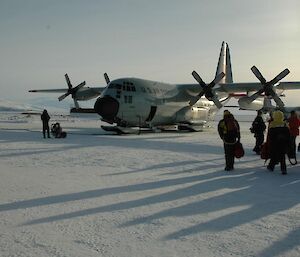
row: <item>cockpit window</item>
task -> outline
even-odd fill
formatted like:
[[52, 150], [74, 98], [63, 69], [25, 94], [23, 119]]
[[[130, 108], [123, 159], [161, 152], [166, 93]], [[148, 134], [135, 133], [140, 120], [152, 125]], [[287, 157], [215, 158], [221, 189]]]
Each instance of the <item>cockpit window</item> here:
[[131, 91], [135, 92], [136, 91], [136, 87], [134, 86], [132, 82], [130, 82], [124, 81], [123, 84], [124, 85], [111, 83], [108, 87], [108, 88], [113, 89], [115, 88], [119, 90], [127, 91]]

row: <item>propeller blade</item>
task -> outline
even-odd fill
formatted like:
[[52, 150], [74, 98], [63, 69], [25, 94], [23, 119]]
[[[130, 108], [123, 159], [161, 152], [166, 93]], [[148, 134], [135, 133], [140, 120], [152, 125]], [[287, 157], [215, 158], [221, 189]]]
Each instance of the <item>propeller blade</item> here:
[[73, 89], [74, 93], [76, 92], [86, 84], [86, 82], [84, 81], [78, 85]]
[[213, 86], [217, 84], [222, 80], [225, 75], [225, 74], [226, 73], [222, 72], [218, 74], [215, 78], [210, 84], [214, 83], [213, 84]]
[[110, 80], [107, 74], [108, 73], [104, 73], [104, 77], [107, 84], [107, 86], [110, 82]]
[[259, 80], [262, 84], [265, 84], [266, 82], [265, 78], [263, 76], [257, 68], [256, 66], [252, 66], [251, 70], [254, 74]]
[[194, 71], [193, 70], [192, 75], [195, 79], [201, 86], [202, 88], [207, 86], [205, 82], [204, 82], [196, 71]]
[[59, 97], [58, 98], [59, 101], [61, 101], [67, 97], [70, 93], [71, 92], [68, 92], [64, 94]]
[[65, 77], [66, 81], [69, 89], [72, 89], [72, 85], [69, 78], [68, 74], [66, 72]]
[[258, 98], [264, 91], [264, 88], [259, 90], [248, 98], [250, 101], [251, 102], [252, 102]]
[[201, 98], [198, 96], [196, 96], [192, 98], [189, 103], [190, 106], [192, 106]]
[[280, 73], [273, 79], [269, 82], [272, 86], [273, 85], [280, 81], [282, 79], [290, 73], [291, 72], [287, 69], [284, 70]]
[[276, 91], [272, 90], [270, 91], [272, 98], [273, 98], [277, 105], [278, 106], [281, 108], [282, 108], [284, 107], [284, 103], [283, 102], [280, 98], [275, 92]]
[[217, 107], [219, 109], [223, 107], [223, 106], [216, 95], [213, 95], [213, 97], [211, 99]]

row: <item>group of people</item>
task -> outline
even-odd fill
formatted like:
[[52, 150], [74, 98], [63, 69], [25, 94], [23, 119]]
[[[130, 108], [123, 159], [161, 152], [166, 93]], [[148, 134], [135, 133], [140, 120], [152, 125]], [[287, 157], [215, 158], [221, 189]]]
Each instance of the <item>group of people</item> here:
[[[269, 122], [266, 144], [268, 145], [270, 160], [267, 169], [270, 171], [274, 171], [275, 165], [280, 163], [280, 166], [282, 174], [287, 174], [285, 157], [286, 153], [290, 159], [296, 159], [296, 138], [299, 134], [300, 121], [296, 112], [291, 110], [290, 116], [286, 121], [284, 115], [279, 109], [271, 113], [271, 118]], [[234, 169], [235, 152], [237, 144], [240, 142], [240, 127], [238, 122], [228, 110], [224, 110], [223, 117], [219, 122], [218, 127], [218, 133], [224, 144], [225, 162], [225, 170], [230, 171]], [[267, 127], [262, 117], [262, 112], [257, 110], [257, 115], [254, 120], [250, 129], [256, 140], [255, 146], [253, 150], [256, 154], [260, 155], [264, 141], [264, 134]], [[50, 117], [46, 109], [41, 115], [43, 127], [43, 137], [46, 138], [46, 132], [49, 139], [50, 135], [49, 123]], [[66, 133], [62, 131], [59, 122], [52, 125], [51, 131], [55, 137], [65, 137]]]
[[[270, 160], [267, 169], [270, 171], [274, 171], [275, 165], [280, 163], [280, 166], [282, 174], [287, 174], [285, 157], [286, 153], [290, 159], [296, 159], [296, 138], [299, 134], [300, 121], [296, 112], [292, 111], [289, 118], [285, 119], [283, 112], [277, 110], [272, 112], [268, 127], [268, 129], [262, 117], [262, 112], [258, 111], [250, 129], [256, 140], [253, 150], [256, 154], [260, 155], [264, 141], [264, 134], [267, 128], [268, 134], [267, 132], [266, 144], [268, 145]], [[220, 120], [218, 126], [218, 133], [224, 144], [225, 162], [225, 170], [229, 171], [234, 169], [235, 149], [238, 142], [240, 142], [240, 129], [238, 121], [234, 117], [228, 110], [224, 110], [223, 119]]]
[[[49, 123], [50, 117], [47, 111], [48, 110], [44, 110], [42, 114], [41, 115], [42, 125], [43, 133], [43, 137], [46, 138], [46, 134], [47, 132], [47, 137], [50, 138], [50, 132]], [[62, 131], [62, 129], [59, 123], [58, 122], [54, 124], [52, 124], [51, 128], [51, 132], [54, 137], [57, 138], [62, 138], [66, 137], [66, 132]]]

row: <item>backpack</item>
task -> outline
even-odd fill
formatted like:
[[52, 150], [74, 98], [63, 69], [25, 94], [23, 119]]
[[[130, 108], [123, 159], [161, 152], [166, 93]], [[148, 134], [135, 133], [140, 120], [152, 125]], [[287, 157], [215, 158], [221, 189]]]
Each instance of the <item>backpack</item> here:
[[234, 151], [234, 155], [236, 158], [240, 158], [244, 156], [244, 149], [242, 143], [238, 142], [235, 144]]
[[231, 117], [227, 119], [225, 123], [226, 125], [227, 131], [230, 132], [237, 132], [238, 130], [238, 128], [234, 119], [235, 118], [231, 118]]

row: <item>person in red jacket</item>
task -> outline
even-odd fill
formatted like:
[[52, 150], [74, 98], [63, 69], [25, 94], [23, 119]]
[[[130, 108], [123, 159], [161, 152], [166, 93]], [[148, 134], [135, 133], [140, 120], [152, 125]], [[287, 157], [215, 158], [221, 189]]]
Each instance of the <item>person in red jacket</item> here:
[[299, 131], [300, 121], [296, 112], [293, 110], [292, 112], [291, 110], [290, 116], [288, 119], [288, 124], [290, 132], [290, 141], [291, 145], [290, 150], [288, 154], [289, 158], [296, 159], [296, 138], [299, 134]]

